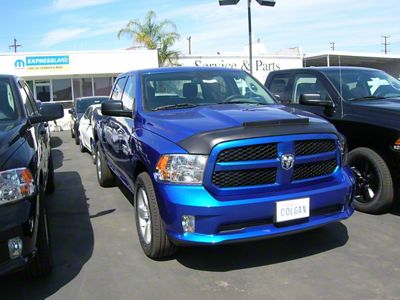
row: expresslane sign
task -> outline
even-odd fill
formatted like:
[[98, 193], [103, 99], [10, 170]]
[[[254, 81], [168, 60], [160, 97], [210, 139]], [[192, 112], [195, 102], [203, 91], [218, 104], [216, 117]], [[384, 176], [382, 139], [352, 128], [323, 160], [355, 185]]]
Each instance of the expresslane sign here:
[[24, 58], [19, 58], [15, 60], [14, 65], [15, 69], [24, 69], [28, 71], [45, 71], [43, 70], [49, 71], [56, 70], [54, 71], [64, 70], [68, 68], [70, 63], [69, 56], [67, 55], [62, 55], [60, 56], [28, 56]]

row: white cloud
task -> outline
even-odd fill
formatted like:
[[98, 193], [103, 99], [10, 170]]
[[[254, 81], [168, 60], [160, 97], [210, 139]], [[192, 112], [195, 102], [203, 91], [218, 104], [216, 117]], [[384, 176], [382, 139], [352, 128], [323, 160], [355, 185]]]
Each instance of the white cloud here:
[[117, 1], [119, 0], [53, 0], [53, 8], [56, 10], [72, 10], [87, 7], [96, 6], [113, 2]]
[[39, 43], [39, 46], [45, 48], [45, 49], [64, 42], [75, 39], [79, 37], [84, 33], [89, 31], [89, 28], [80, 28], [76, 29], [57, 29], [47, 32], [42, 38]]

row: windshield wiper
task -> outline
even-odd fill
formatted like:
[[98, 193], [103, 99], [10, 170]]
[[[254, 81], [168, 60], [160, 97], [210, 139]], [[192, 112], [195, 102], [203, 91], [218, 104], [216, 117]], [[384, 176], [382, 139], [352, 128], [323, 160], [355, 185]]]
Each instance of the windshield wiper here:
[[154, 109], [153, 110], [153, 111], [166, 110], [180, 108], [189, 108], [198, 106], [197, 104], [191, 103], [177, 103], [179, 104], [175, 104], [160, 106]]
[[367, 96], [350, 99], [353, 101], [364, 100], [377, 100], [384, 99], [387, 97], [380, 96], [376, 96], [370, 95], [372, 96]]

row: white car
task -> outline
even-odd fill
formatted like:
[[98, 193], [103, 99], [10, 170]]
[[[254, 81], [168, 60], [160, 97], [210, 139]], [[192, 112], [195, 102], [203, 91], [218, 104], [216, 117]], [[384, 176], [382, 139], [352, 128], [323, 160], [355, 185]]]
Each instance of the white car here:
[[94, 112], [101, 115], [101, 104], [95, 104], [97, 105], [92, 105], [88, 107], [81, 119], [79, 123], [78, 131], [79, 135], [79, 146], [81, 152], [89, 151], [91, 153], [93, 162], [95, 162], [95, 152], [96, 154], [95, 147], [94, 130], [95, 122], [93, 116], [94, 116]]

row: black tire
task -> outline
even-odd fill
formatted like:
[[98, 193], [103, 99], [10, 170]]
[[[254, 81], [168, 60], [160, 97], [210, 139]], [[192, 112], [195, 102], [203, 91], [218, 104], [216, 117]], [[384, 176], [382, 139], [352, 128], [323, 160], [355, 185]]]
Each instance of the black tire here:
[[[361, 147], [353, 150], [349, 153], [348, 160], [350, 166], [353, 170], [357, 178], [356, 195], [354, 203], [357, 210], [368, 213], [381, 213], [387, 210], [392, 205], [394, 197], [394, 192], [393, 183], [390, 171], [386, 163], [380, 155], [371, 149]], [[372, 194], [367, 192], [372, 189]]]
[[48, 175], [45, 192], [47, 193], [45, 194], [50, 194], [54, 192], [55, 188], [54, 169], [52, 155], [49, 156], [48, 167]]
[[[163, 222], [161, 218], [155, 193], [153, 185], [150, 177], [145, 171], [138, 176], [135, 184], [134, 199], [136, 227], [142, 249], [147, 256], [153, 259], [158, 259], [168, 257], [174, 254], [177, 248], [168, 238]], [[138, 201], [138, 192], [142, 190], [147, 194], [148, 206], [150, 213], [149, 215], [151, 223], [151, 239], [149, 243], [147, 243], [142, 235], [139, 223], [138, 210], [139, 210]]]
[[74, 129], [71, 129], [71, 137], [74, 138], [75, 138]]
[[79, 145], [79, 133], [76, 128], [74, 131], [75, 144], [78, 145]]
[[102, 187], [111, 187], [115, 185], [115, 179], [114, 175], [107, 165], [106, 161], [105, 160], [104, 155], [98, 141], [96, 148], [97, 149], [96, 156], [96, 167], [98, 182]]
[[43, 277], [49, 275], [51, 272], [53, 264], [51, 246], [51, 241], [46, 208], [44, 195], [43, 188], [39, 197], [40, 207], [38, 229], [36, 243], [36, 247], [37, 249], [36, 254], [33, 258], [29, 266], [29, 271], [32, 277], [35, 278]]
[[97, 143], [92, 140], [91, 141], [91, 155], [93, 164], [96, 164], [96, 159], [97, 147]]

